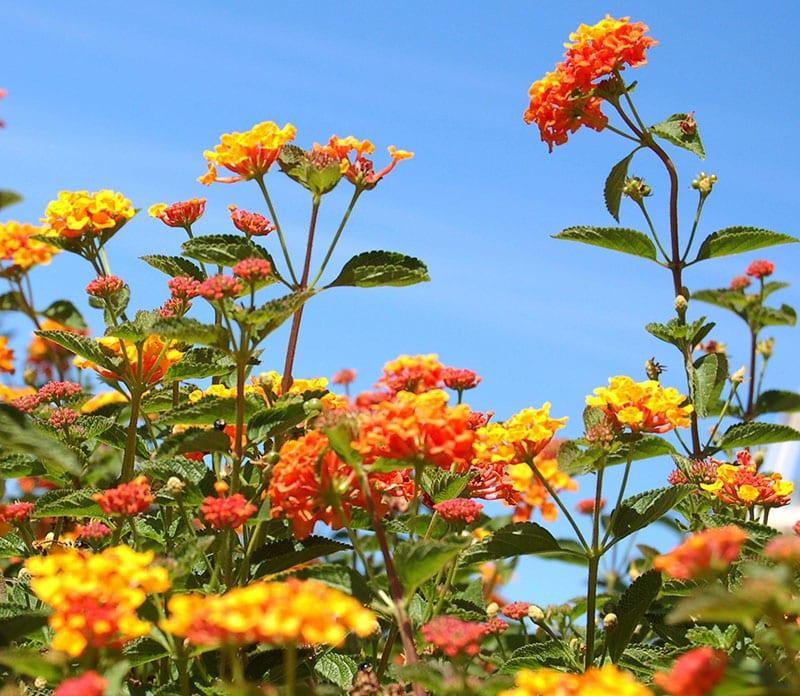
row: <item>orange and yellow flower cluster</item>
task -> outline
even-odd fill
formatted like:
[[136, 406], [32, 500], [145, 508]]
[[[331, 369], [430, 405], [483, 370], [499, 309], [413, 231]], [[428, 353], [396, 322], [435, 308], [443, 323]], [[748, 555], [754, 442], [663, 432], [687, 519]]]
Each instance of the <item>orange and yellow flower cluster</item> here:
[[635, 679], [632, 675], [610, 664], [599, 668], [591, 668], [582, 674], [572, 674], [550, 669], [533, 670], [525, 669], [517, 673], [515, 679], [516, 687], [500, 692], [499, 696], [598, 696], [602, 694], [612, 694], [616, 696], [652, 696], [653, 692]]
[[0, 223], [0, 261], [9, 262], [9, 266], [2, 269], [5, 271], [12, 267], [25, 272], [36, 265], [48, 265], [53, 256], [60, 251], [54, 246], [33, 237], [37, 235], [48, 235], [45, 230], [29, 224], [11, 221], [4, 223]]
[[637, 382], [626, 376], [618, 376], [610, 379], [608, 387], [599, 387], [594, 390], [594, 395], [586, 397], [586, 404], [603, 410], [613, 425], [620, 430], [627, 428], [633, 432], [650, 433], [664, 433], [676, 428], [684, 428], [690, 426], [690, 417], [694, 407], [687, 403], [687, 398], [671, 387], [664, 388], [659, 382], [652, 380]]
[[131, 202], [120, 193], [105, 189], [97, 192], [79, 191], [60, 191], [56, 200], [48, 203], [43, 220], [48, 232], [67, 239], [79, 239], [85, 237], [93, 237], [115, 229], [133, 217], [135, 212]]
[[277, 645], [341, 645], [350, 631], [363, 638], [370, 635], [378, 628], [375, 615], [353, 598], [316, 580], [301, 580], [291, 578], [281, 582], [255, 582], [244, 587], [233, 589], [222, 595], [177, 594], [168, 601], [169, 617], [160, 624], [163, 629], [196, 645], [241, 645], [256, 642], [262, 642]]
[[552, 152], [554, 146], [566, 143], [570, 134], [575, 132], [583, 125], [599, 131], [607, 125], [607, 118], [601, 111], [602, 99], [593, 92], [599, 79], [630, 66], [634, 68], [646, 63], [646, 50], [657, 42], [645, 35], [649, 27], [639, 22], [630, 22], [628, 18], [615, 19], [608, 16], [593, 26], [582, 24], [571, 36], [563, 61], [557, 64], [554, 70], [532, 84], [529, 90], [530, 103], [523, 116], [526, 123], [537, 123], [542, 138]]
[[[286, 124], [282, 128], [272, 121], [266, 121], [257, 124], [247, 131], [223, 134], [214, 149], [205, 151], [204, 156], [208, 163], [208, 172], [198, 179], [200, 183], [208, 185], [215, 182], [230, 183], [262, 177], [270, 168], [278, 158], [284, 145], [296, 137], [296, 128], [291, 124]], [[223, 167], [237, 175], [232, 177], [218, 177], [217, 167]]]
[[95, 493], [92, 497], [106, 514], [133, 516], [148, 510], [154, 500], [148, 480], [145, 476], [142, 475], [127, 483], [122, 483], [115, 487], [99, 493]]
[[149, 633], [152, 624], [139, 618], [136, 611], [145, 601], [148, 594], [165, 592], [171, 586], [166, 568], [153, 565], [153, 552], [139, 553], [124, 545], [108, 548], [97, 554], [75, 549], [66, 549], [46, 556], [29, 558], [25, 565], [32, 577], [31, 588], [40, 600], [55, 609], [48, 622], [55, 633], [52, 643], [54, 649], [63, 651], [73, 657], [81, 655], [87, 648], [113, 648]]
[[9, 345], [7, 336], [0, 336], [0, 373], [5, 373], [12, 374], [15, 372], [14, 359], [15, 355], [13, 350]]
[[738, 557], [743, 544], [747, 541], [748, 536], [740, 527], [733, 525], [723, 527], [713, 528], [693, 534], [680, 545], [667, 554], [658, 556], [654, 559], [653, 567], [673, 578], [681, 580], [689, 580], [711, 578], [726, 570]]

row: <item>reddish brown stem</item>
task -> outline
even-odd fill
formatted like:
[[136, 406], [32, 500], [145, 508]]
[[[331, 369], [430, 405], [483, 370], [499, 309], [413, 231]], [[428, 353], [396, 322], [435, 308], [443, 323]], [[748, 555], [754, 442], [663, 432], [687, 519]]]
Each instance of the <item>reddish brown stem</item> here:
[[748, 391], [747, 406], [745, 416], [745, 420], [753, 420], [754, 412], [756, 373], [757, 343], [757, 334], [751, 331], [750, 363], [750, 367]]
[[[292, 372], [297, 346], [301, 321], [304, 307], [302, 306], [293, 315], [282, 381], [282, 393], [287, 393], [293, 382]], [[307, 289], [310, 269], [316, 224], [320, 201], [315, 197], [313, 201], [303, 270], [298, 290]]]

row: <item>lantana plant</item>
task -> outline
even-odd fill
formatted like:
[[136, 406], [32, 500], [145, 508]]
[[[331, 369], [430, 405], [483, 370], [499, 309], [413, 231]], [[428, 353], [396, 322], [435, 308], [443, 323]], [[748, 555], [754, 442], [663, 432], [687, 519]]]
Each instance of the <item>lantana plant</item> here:
[[[668, 319], [646, 329], [675, 352], [674, 385], [655, 356], [645, 362], [643, 375], [615, 375], [587, 392], [582, 426], [569, 426], [561, 404], [524, 405], [507, 418], [473, 410], [467, 402], [482, 378], [469, 368], [445, 365], [436, 354], [399, 356], [386, 362], [372, 389], [351, 395], [356, 370], [346, 367], [331, 378], [294, 375], [305, 307], [316, 295], [343, 287], [403, 286], [429, 280], [424, 263], [401, 253], [369, 250], [338, 266], [337, 246], [361, 195], [388, 195], [389, 174], [412, 153], [391, 147], [386, 165], [377, 170], [371, 141], [332, 136], [325, 145], [296, 146], [296, 127], [268, 121], [225, 135], [204, 156], [208, 166], [199, 183], [257, 187], [264, 209], [246, 210], [231, 202], [229, 233], [204, 234], [205, 198], [147, 205], [152, 222], [175, 230], [176, 254], [141, 257], [164, 275], [165, 302], [157, 309], [129, 309], [134, 289], [109, 269], [114, 239], [140, 210], [120, 191], [62, 191], [46, 206], [40, 224], [0, 223], [0, 262], [10, 290], [0, 297], [0, 310], [20, 313], [35, 331], [26, 361], [18, 360], [7, 338], [0, 336], [0, 372], [21, 377], [0, 386], [0, 474], [7, 483], [0, 511], [0, 565], [3, 575], [0, 669], [11, 693], [100, 694], [303, 694], [505, 696], [796, 694], [800, 689], [799, 527], [779, 533], [769, 512], [791, 504], [793, 483], [765, 469], [764, 445], [800, 439], [800, 431], [762, 417], [800, 409], [800, 394], [769, 386], [767, 367], [777, 343], [764, 330], [796, 323], [794, 309], [767, 303], [783, 287], [770, 260], [754, 259], [728, 288], [691, 291], [683, 273], [704, 261], [798, 240], [770, 230], [735, 225], [703, 236], [701, 214], [718, 180], [713, 174], [695, 176], [696, 214], [687, 235], [678, 218], [679, 175], [667, 147], [705, 155], [694, 114], [680, 112], [650, 127], [636, 108], [627, 70], [642, 67], [655, 41], [642, 23], [608, 17], [571, 35], [563, 61], [531, 87], [525, 121], [536, 126], [551, 152], [583, 127], [618, 137], [631, 149], [605, 180], [608, 212], [618, 221], [628, 200], [647, 230], [573, 225], [555, 236], [641, 257], [669, 272]], [[85, 259], [87, 304], [102, 313], [103, 335], [92, 337], [77, 305], [66, 299], [38, 309], [30, 269], [58, 262], [59, 251]], [[561, 605], [541, 606], [539, 582], [505, 586], [528, 555], [569, 566], [587, 580], [585, 593]], [[283, 174], [311, 197], [305, 254], [293, 259], [270, 189]], [[726, 348], [705, 316], [689, 318], [700, 302], [733, 312], [747, 325], [745, 366], [731, 372]], [[663, 164], [668, 184], [665, 224], [647, 208], [658, 189], [628, 171], [650, 154]], [[661, 487], [630, 494], [631, 469], [657, 457], [671, 457], [676, 468]], [[353, 187], [336, 229], [318, 230], [318, 211], [336, 186]], [[276, 352], [275, 330], [290, 323], [283, 365], [261, 365]], [[670, 547], [656, 548], [646, 530], [659, 523], [679, 535]], [[570, 536], [558, 539], [547, 525], [565, 519]], [[609, 488], [607, 470], [622, 470], [619, 487]], [[16, 203], [17, 195], [0, 191], [0, 207]]]

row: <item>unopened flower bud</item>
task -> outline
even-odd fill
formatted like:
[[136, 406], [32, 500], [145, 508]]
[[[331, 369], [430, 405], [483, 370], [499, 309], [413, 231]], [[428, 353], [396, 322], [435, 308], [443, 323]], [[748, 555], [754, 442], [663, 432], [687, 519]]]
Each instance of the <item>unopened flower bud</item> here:
[[730, 380], [732, 384], [740, 384], [745, 380], [746, 370], [745, 366], [740, 367], [740, 368], [730, 375]]
[[29, 582], [32, 576], [31, 572], [27, 568], [23, 567], [17, 572], [17, 577], [18, 581], [23, 582]]
[[487, 617], [494, 618], [498, 614], [499, 610], [499, 606], [496, 602], [492, 602], [487, 605], [486, 610]]
[[768, 359], [772, 356], [775, 342], [774, 338], [771, 337], [758, 342], [756, 349], [759, 354], [766, 359]]
[[604, 630], [608, 631], [612, 631], [617, 628], [618, 622], [618, 616], [614, 613], [607, 613], [603, 618], [603, 624]]
[[688, 301], [686, 297], [682, 295], [676, 295], [674, 302], [674, 307], [677, 312], [682, 313], [686, 311], [688, 307]]
[[184, 491], [185, 487], [185, 483], [179, 478], [175, 476], [170, 476], [165, 484], [165, 488], [167, 492], [174, 496], [180, 495]]
[[704, 172], [700, 172], [696, 178], [692, 182], [692, 188], [698, 190], [702, 196], [708, 195], [718, 180], [717, 176], [713, 174], [707, 174]]
[[38, 688], [39, 689], [44, 689], [47, 685], [48, 682], [46, 678], [40, 676], [35, 678], [34, 683], [34, 687]]
[[642, 574], [641, 569], [634, 563], [630, 563], [628, 570], [628, 574], [631, 580], [634, 581], [639, 578]]
[[757, 468], [759, 468], [763, 465], [765, 458], [765, 454], [763, 450], [758, 450], [753, 456], [753, 461]]
[[36, 386], [37, 378], [36, 371], [31, 368], [26, 368], [23, 373], [23, 380], [26, 385], [34, 387]]
[[639, 204], [644, 198], [652, 195], [651, 187], [647, 184], [645, 180], [639, 177], [631, 177], [626, 180], [622, 190], [624, 194]]
[[535, 623], [539, 623], [545, 620], [545, 614], [543, 610], [538, 606], [534, 604], [529, 606], [527, 611], [528, 617]]

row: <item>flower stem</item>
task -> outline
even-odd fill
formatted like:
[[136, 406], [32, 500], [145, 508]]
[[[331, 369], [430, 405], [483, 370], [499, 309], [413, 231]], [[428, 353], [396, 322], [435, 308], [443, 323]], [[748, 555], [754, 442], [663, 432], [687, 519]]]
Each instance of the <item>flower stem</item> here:
[[571, 525], [577, 536], [580, 542], [586, 551], [590, 550], [589, 545], [579, 527], [570, 512], [551, 485], [541, 473], [531, 458], [526, 461], [559, 507]]
[[130, 408], [130, 417], [127, 432], [126, 441], [120, 478], [121, 482], [128, 482], [133, 478], [136, 448], [137, 448], [137, 426], [143, 392], [141, 388], [137, 386], [131, 389]]
[[324, 272], [343, 231], [348, 221], [355, 204], [359, 197], [363, 189], [356, 187], [347, 208], [325, 256], [317, 274], [310, 285], [314, 287], [320, 279]]
[[296, 690], [297, 656], [297, 650], [294, 642], [290, 642], [284, 649], [284, 667], [286, 686], [286, 696], [295, 696]]
[[263, 177], [256, 177], [256, 181], [261, 191], [267, 205], [278, 235], [283, 254], [294, 285], [298, 282], [291, 260], [282, 230], [274, 207], [263, 179]]
[[594, 648], [596, 628], [596, 605], [598, 572], [600, 559], [602, 555], [599, 543], [600, 513], [605, 462], [602, 462], [597, 471], [597, 476], [593, 517], [591, 555], [590, 553], [587, 585], [586, 642], [585, 671], [593, 665], [594, 657]]
[[[292, 372], [296, 351], [301, 321], [304, 307], [302, 305], [293, 315], [282, 380], [282, 391], [285, 395], [293, 383]], [[307, 288], [317, 219], [320, 203], [320, 199], [315, 196], [312, 203], [312, 209], [309, 227], [304, 265], [301, 279], [298, 289], [303, 290]]]

